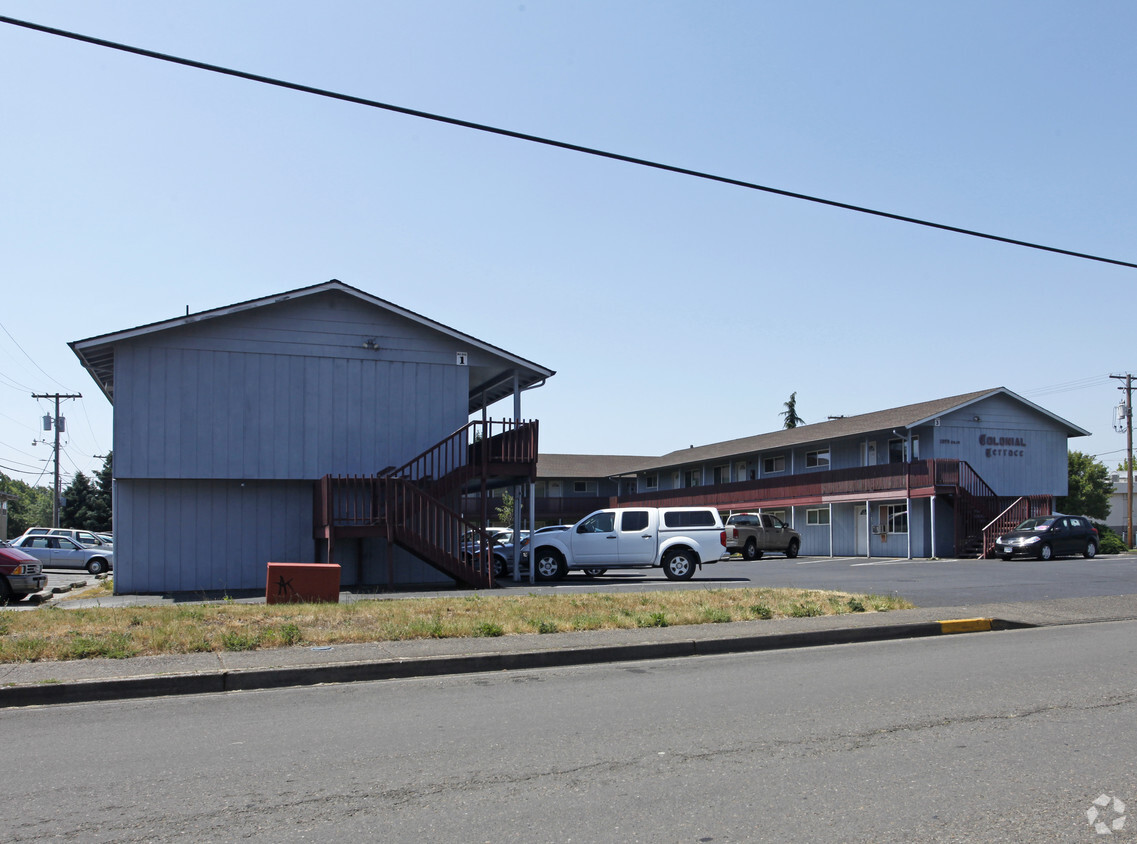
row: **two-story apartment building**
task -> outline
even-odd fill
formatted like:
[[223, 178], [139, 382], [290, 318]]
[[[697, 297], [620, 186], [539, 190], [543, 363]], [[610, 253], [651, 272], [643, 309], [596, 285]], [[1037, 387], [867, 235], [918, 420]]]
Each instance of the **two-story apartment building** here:
[[[1030, 514], [1050, 510], [1054, 499], [1067, 491], [1067, 439], [1089, 433], [1002, 387], [675, 451], [628, 469], [624, 479], [635, 481], [636, 492], [614, 494], [611, 504], [715, 505], [725, 512], [759, 510], [776, 514], [803, 534], [802, 554], [929, 557], [981, 554], [996, 532]], [[600, 462], [608, 478], [620, 463], [613, 457]]]
[[[532, 483], [536, 475], [536, 424], [519, 420], [520, 393], [543, 383], [554, 371], [336, 280], [321, 284], [74, 342], [70, 346], [114, 407], [115, 591], [144, 593], [264, 588], [267, 562], [335, 562], [342, 566], [342, 584], [442, 583], [455, 578], [479, 585], [491, 584], [484, 565], [470, 562], [468, 535], [481, 519], [467, 519], [456, 497], [507, 481]], [[494, 423], [484, 418], [485, 407], [513, 395], [515, 420]]]

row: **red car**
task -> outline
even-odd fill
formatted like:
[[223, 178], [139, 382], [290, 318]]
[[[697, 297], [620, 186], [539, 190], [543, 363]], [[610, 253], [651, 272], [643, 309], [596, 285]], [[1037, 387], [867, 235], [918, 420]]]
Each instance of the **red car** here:
[[0, 542], [0, 603], [21, 600], [30, 594], [46, 589], [47, 577], [42, 571], [42, 565], [36, 558], [4, 542]]

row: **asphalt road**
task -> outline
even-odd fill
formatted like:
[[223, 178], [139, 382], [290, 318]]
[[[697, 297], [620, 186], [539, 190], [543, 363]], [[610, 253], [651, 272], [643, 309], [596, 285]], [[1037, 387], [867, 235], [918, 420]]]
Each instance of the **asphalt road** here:
[[1137, 622], [1117, 622], [801, 650], [180, 698], [65, 706], [5, 712], [8, 771], [4, 841], [345, 840], [482, 842], [602, 841], [1087, 842], [1133, 838], [1132, 825], [1103, 840], [1085, 815], [1101, 795], [1109, 798], [1098, 814], [1108, 823], [1126, 816], [1111, 799], [1137, 807], [1137, 766], [1132, 739], [1137, 707]]
[[[613, 570], [594, 580], [576, 572], [551, 588], [557, 591], [684, 588], [797, 587], [899, 595], [922, 607], [958, 606], [979, 602], [1024, 601], [1137, 593], [1137, 555], [1101, 555], [1089, 561], [1079, 556], [1042, 562], [1034, 559], [996, 560], [919, 559], [846, 557], [800, 557], [793, 560], [774, 555], [750, 563], [737, 558], [702, 567], [691, 581], [676, 583], [667, 580], [659, 569]], [[507, 588], [518, 588], [510, 581], [503, 581]], [[526, 581], [520, 588], [533, 589]]]

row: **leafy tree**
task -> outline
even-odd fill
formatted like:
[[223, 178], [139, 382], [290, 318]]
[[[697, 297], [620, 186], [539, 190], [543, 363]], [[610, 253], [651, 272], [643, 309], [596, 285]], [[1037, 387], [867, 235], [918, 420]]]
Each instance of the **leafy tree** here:
[[503, 525], [512, 526], [514, 518], [515, 498], [507, 491], [503, 491], [502, 498], [502, 503], [496, 510], [496, 519]]
[[44, 487], [34, 487], [21, 480], [11, 478], [0, 472], [0, 491], [17, 496], [16, 500], [8, 502], [8, 537], [18, 536], [25, 532], [29, 527], [50, 525], [52, 513], [51, 490]]
[[1087, 516], [1094, 519], [1105, 520], [1108, 516], [1110, 508], [1110, 497], [1113, 488], [1107, 467], [1091, 456], [1078, 451], [1069, 451], [1068, 456], [1068, 494], [1057, 498], [1055, 503], [1056, 509], [1060, 512]]
[[78, 472], [63, 493], [64, 501], [60, 514], [61, 526], [80, 529], [93, 530], [99, 519], [98, 502], [95, 490], [84, 472]]
[[[1118, 465], [1117, 471], [1127, 473], [1129, 469], [1130, 460], [1131, 459], [1127, 457], [1123, 462]], [[1135, 461], [1134, 469], [1137, 471], [1137, 461]]]
[[788, 401], [783, 404], [786, 410], [780, 413], [784, 418], [783, 429], [791, 429], [799, 426], [805, 424], [805, 420], [798, 415], [796, 409], [796, 390], [791, 395]]

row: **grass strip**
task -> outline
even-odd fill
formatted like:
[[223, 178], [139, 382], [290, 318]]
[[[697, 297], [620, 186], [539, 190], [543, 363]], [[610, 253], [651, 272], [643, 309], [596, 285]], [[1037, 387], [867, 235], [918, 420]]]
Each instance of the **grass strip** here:
[[431, 638], [489, 637], [588, 630], [644, 628], [906, 609], [914, 605], [898, 597], [796, 589], [711, 589], [662, 592], [497, 595], [479, 592], [459, 597], [372, 599], [335, 604], [241, 604], [229, 602], [155, 607], [107, 607], [70, 610], [49, 605], [33, 612], [7, 613], [0, 617], [0, 663], [231, 651]]

